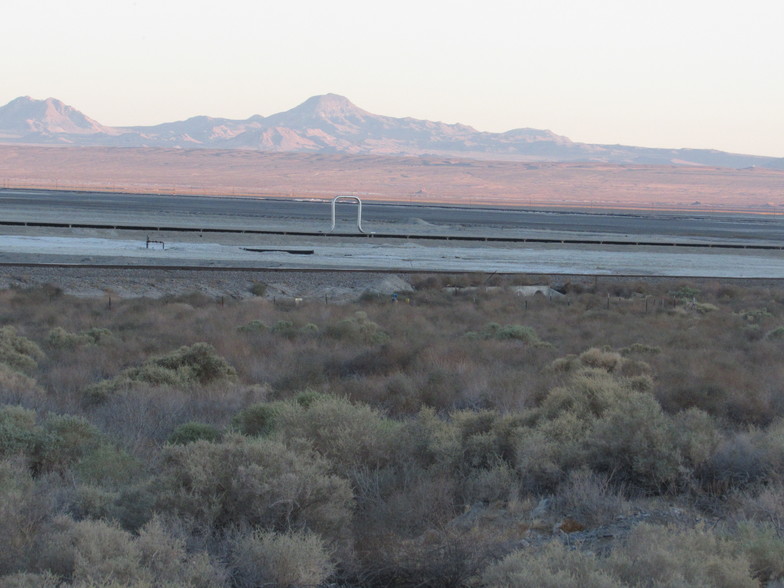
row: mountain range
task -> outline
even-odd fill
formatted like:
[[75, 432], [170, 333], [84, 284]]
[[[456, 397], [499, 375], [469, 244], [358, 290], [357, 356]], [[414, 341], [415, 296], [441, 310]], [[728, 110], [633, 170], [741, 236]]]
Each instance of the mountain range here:
[[485, 160], [574, 162], [581, 161], [618, 164], [685, 165], [742, 168], [753, 166], [784, 170], [784, 158], [753, 156], [701, 149], [668, 149], [579, 143], [547, 130], [520, 128], [501, 133], [482, 132], [465, 125], [373, 114], [356, 106], [346, 98], [335, 94], [313, 96], [293, 109], [266, 117], [255, 115], [243, 120], [202, 116], [151, 126], [111, 127], [102, 124], [56, 99], [37, 100], [29, 97], [18, 97], [0, 108], [0, 143], [121, 147], [147, 147], [193, 149], [238, 149], [270, 152], [339, 153], [346, 154], [454, 157]]

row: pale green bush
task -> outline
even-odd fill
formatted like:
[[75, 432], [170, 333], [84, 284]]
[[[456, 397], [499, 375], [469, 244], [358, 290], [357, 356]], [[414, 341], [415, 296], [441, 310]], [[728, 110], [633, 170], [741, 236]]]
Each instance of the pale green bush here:
[[536, 344], [541, 342], [535, 330], [528, 326], [514, 324], [502, 325], [495, 323], [488, 323], [482, 330], [475, 332], [470, 332], [466, 333], [466, 337], [474, 339], [515, 340], [530, 344]]
[[206, 343], [196, 343], [190, 346], [184, 346], [168, 354], [149, 359], [140, 366], [127, 369], [114, 378], [96, 383], [86, 388], [84, 392], [85, 398], [88, 402], [99, 403], [105, 401], [110, 395], [120, 390], [132, 388], [136, 383], [143, 383], [155, 386], [165, 386], [185, 388], [207, 385], [222, 381], [231, 381], [237, 378], [236, 370], [217, 354], [212, 346]]
[[383, 331], [378, 324], [368, 319], [367, 314], [363, 311], [357, 311], [353, 317], [347, 318], [333, 325], [326, 327], [324, 333], [329, 337], [349, 342], [369, 344], [381, 344], [389, 341], [389, 335]]
[[231, 436], [219, 443], [198, 441], [184, 445], [165, 446], [158, 482], [160, 489], [157, 500], [159, 510], [191, 521], [197, 526], [209, 529], [221, 529], [238, 525], [250, 525], [275, 531], [312, 530], [333, 542], [344, 538], [351, 518], [351, 491], [346, 481], [329, 473], [329, 462], [303, 450], [298, 452], [270, 439]]
[[[526, 419], [538, 433], [521, 431], [517, 440], [516, 463], [523, 480], [532, 475], [544, 483], [558, 481], [546, 478], [582, 465], [587, 465], [596, 471], [612, 473], [618, 481], [629, 482], [649, 490], [660, 490], [676, 481], [681, 474], [682, 458], [674, 438], [674, 423], [650, 394], [637, 391], [628, 379], [616, 376], [601, 368], [582, 368], [573, 372], [564, 385], [552, 389], [543, 400], [539, 408], [530, 412]], [[608, 359], [606, 352], [597, 351], [591, 362], [615, 368], [622, 359], [617, 353]]]
[[231, 566], [233, 570], [234, 585], [240, 588], [254, 588], [260, 586], [275, 586], [301, 588], [321, 585], [335, 571], [324, 542], [316, 535], [308, 532], [298, 532], [278, 533], [257, 530], [236, 535], [232, 542]]
[[784, 580], [784, 539], [781, 534], [781, 529], [777, 530], [774, 525], [768, 523], [762, 524], [746, 521], [739, 525], [737, 540], [741, 548], [750, 561], [752, 575], [762, 583], [766, 584], [770, 582]]
[[0, 460], [0, 575], [23, 571], [34, 546], [37, 534], [49, 514], [46, 509], [41, 508], [36, 504], [35, 484], [27, 467], [20, 460]]
[[265, 323], [257, 319], [255, 319], [237, 328], [238, 331], [244, 333], [259, 333], [267, 331], [269, 328]]
[[66, 517], [59, 517], [37, 556], [37, 569], [41, 571], [49, 571], [64, 579], [79, 585], [99, 585], [111, 582], [120, 585], [132, 585], [138, 582], [151, 582], [150, 574], [141, 565], [141, 554], [130, 533], [124, 531], [117, 526], [103, 521], [87, 520], [76, 522]]
[[135, 543], [139, 551], [141, 564], [152, 579], [152, 586], [176, 586], [186, 588], [215, 588], [228, 585], [228, 572], [210, 557], [206, 551], [190, 553], [187, 548], [185, 539], [169, 532], [160, 517], [155, 517], [140, 529]]
[[378, 467], [390, 462], [399, 426], [397, 422], [385, 418], [376, 410], [364, 404], [354, 404], [346, 399], [325, 395], [304, 406], [290, 402], [287, 410], [281, 410], [274, 416], [276, 437], [290, 444], [298, 439], [305, 440], [319, 454], [327, 458], [338, 475], [349, 476], [354, 467]]
[[43, 359], [45, 355], [37, 344], [27, 338], [17, 335], [16, 329], [11, 326], [0, 327], [0, 363], [4, 363], [16, 370], [27, 373], [32, 373], [37, 367], [39, 361]]
[[567, 548], [558, 542], [551, 542], [540, 549], [521, 550], [513, 552], [499, 561], [487, 567], [481, 574], [480, 585], [484, 588], [622, 588], [626, 585], [603, 570], [594, 555]]
[[575, 520], [587, 527], [594, 527], [615, 520], [618, 516], [626, 514], [630, 511], [631, 505], [624, 497], [622, 491], [612, 485], [607, 475], [598, 474], [584, 468], [571, 471], [566, 481], [559, 486], [555, 499], [555, 509], [563, 515]]
[[204, 440], [212, 442], [219, 441], [222, 436], [221, 431], [214, 426], [206, 423], [192, 422], [188, 422], [179, 426], [172, 432], [167, 441], [168, 443], [181, 445], [193, 442], [199, 440]]
[[55, 327], [48, 332], [46, 341], [49, 346], [58, 349], [74, 349], [78, 347], [89, 345], [97, 345], [106, 343], [117, 340], [109, 329], [102, 328], [93, 328], [79, 332], [71, 332], [66, 330], [61, 327]]
[[751, 561], [739, 548], [737, 543], [716, 531], [703, 528], [684, 529], [668, 526], [641, 524], [635, 528], [622, 544], [614, 549], [603, 567], [627, 585], [666, 586], [687, 586], [701, 588], [755, 588], [760, 585], [752, 578]]
[[282, 412], [299, 410], [297, 408], [288, 403], [280, 402], [264, 402], [254, 404], [244, 409], [235, 415], [232, 419], [232, 424], [241, 434], [252, 436], [269, 436], [278, 425], [279, 416]]

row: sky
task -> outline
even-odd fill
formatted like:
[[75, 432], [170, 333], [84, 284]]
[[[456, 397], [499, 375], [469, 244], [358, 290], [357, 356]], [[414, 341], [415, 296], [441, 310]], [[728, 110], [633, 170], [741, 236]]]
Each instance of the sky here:
[[0, 106], [19, 96], [60, 99], [103, 124], [114, 126], [151, 125], [202, 115], [243, 119], [257, 113], [266, 116], [295, 107], [313, 95], [336, 92], [371, 113], [466, 124], [483, 131], [501, 132], [524, 127], [547, 129], [581, 142], [676, 148], [713, 148], [731, 152], [784, 157], [784, 3], [780, 0], [536, 0], [403, 0], [371, 2], [367, 0], [4, 0], [0, 25]]

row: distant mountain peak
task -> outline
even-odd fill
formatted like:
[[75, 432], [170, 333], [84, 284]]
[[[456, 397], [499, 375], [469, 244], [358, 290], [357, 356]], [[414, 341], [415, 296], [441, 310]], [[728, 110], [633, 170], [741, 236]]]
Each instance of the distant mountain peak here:
[[110, 133], [111, 131], [72, 107], [55, 98], [48, 98], [44, 100], [33, 99], [29, 96], [23, 96], [13, 100], [7, 105], [0, 108], [0, 129], [13, 132], [50, 135], [67, 134], [79, 134]]
[[367, 114], [366, 112], [355, 105], [347, 97], [331, 93], [313, 96], [291, 111], [309, 112], [314, 114], [331, 115], [341, 115], [359, 113]]

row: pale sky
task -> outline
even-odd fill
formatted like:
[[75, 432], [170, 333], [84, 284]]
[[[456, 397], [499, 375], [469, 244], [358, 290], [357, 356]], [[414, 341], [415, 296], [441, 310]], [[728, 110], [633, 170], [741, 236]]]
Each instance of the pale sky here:
[[479, 130], [499, 132], [522, 127], [548, 129], [577, 141], [657, 147], [713, 148], [733, 152], [784, 157], [784, 0], [534, 0], [397, 0], [393, 2], [360, 0], [4, 0], [0, 16], [0, 106], [21, 95], [58, 98], [105, 125], [151, 125], [201, 114], [234, 118], [268, 115], [292, 108], [311, 96], [330, 92], [344, 95], [361, 108], [377, 114], [464, 123]]

